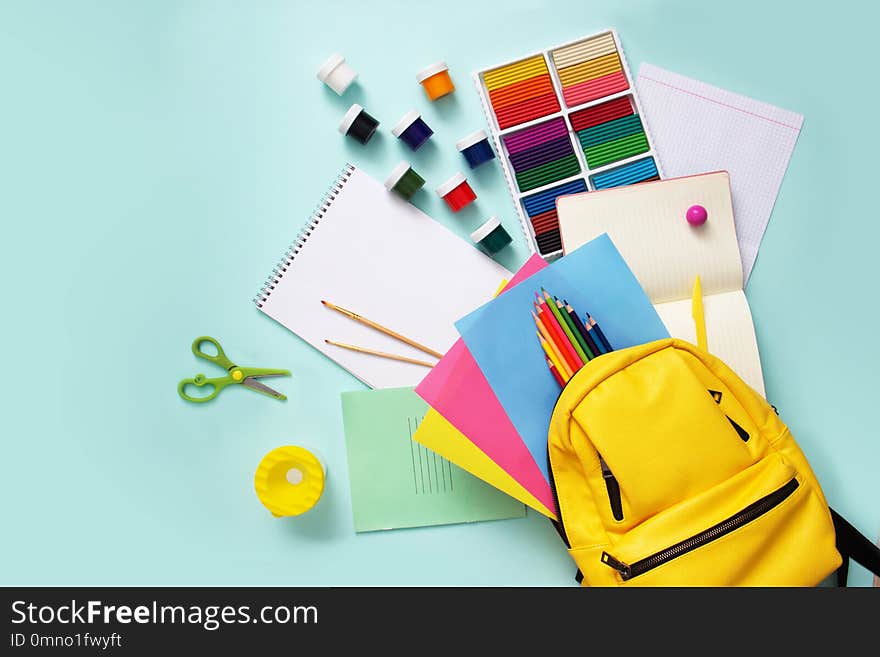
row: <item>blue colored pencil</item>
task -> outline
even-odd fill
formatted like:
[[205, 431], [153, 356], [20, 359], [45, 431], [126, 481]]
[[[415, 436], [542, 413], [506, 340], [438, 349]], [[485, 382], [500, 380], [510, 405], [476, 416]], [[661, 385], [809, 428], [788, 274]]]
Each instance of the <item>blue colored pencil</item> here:
[[586, 315], [587, 325], [596, 335], [595, 336], [603, 349], [603, 353], [607, 353], [614, 350], [613, 349], [607, 340], [598, 323], [587, 313]]

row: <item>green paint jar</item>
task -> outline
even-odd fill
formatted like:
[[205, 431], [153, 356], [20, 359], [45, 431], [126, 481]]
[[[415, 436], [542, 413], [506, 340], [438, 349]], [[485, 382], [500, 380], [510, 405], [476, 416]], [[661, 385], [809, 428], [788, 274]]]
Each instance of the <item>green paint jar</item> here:
[[510, 234], [505, 230], [497, 216], [492, 216], [481, 226], [470, 235], [473, 242], [490, 255], [496, 253], [513, 241]]
[[409, 200], [425, 183], [425, 180], [417, 173], [412, 168], [408, 162], [402, 161], [394, 168], [389, 176], [384, 183], [387, 190], [395, 192], [405, 199]]

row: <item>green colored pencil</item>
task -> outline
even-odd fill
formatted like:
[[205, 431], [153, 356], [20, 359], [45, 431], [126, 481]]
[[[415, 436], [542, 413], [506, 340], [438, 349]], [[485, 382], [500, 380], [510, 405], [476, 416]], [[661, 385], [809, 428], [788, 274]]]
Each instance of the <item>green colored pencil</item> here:
[[581, 355], [579, 344], [572, 334], [568, 324], [562, 316], [562, 314], [556, 304], [547, 291], [542, 288], [542, 293], [546, 299], [546, 304], [553, 314], [566, 336], [581, 359], [583, 363], [587, 362], [585, 355]]
[[566, 323], [573, 338], [573, 345], [584, 363], [588, 362], [591, 358], [591, 354], [584, 349], [585, 346], [579, 333], [564, 305], [559, 299], [554, 297], [554, 299], [562, 317]]
[[564, 299], [563, 303], [570, 319], [574, 327], [575, 334], [581, 342], [585, 352], [590, 359], [595, 358], [598, 353], [590, 344], [586, 338], [586, 329], [573, 308]]

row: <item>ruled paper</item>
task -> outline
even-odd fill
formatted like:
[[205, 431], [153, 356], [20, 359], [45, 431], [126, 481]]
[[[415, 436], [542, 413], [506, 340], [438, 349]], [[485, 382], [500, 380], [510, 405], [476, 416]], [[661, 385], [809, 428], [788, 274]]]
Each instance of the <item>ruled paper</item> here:
[[676, 74], [646, 63], [640, 67], [637, 85], [644, 116], [666, 177], [673, 178], [724, 169], [730, 173], [737, 237], [742, 262], [744, 281], [748, 280], [803, 122], [803, 116], [699, 81]]

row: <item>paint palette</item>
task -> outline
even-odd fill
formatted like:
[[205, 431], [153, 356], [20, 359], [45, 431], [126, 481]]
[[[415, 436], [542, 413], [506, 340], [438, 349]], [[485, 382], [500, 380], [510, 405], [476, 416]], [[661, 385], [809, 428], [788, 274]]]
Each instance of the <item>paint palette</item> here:
[[512, 196], [531, 249], [550, 260], [563, 254], [555, 202], [559, 196], [626, 185], [658, 179], [662, 175], [616, 31], [608, 30], [497, 66], [478, 71], [473, 75]]

